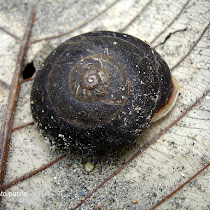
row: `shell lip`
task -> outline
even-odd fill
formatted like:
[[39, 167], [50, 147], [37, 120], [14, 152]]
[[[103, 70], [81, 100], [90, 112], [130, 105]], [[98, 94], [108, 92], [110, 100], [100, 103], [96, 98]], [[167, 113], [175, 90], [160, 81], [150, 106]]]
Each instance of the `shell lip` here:
[[174, 77], [172, 75], [172, 91], [167, 101], [154, 115], [151, 121], [151, 122], [155, 122], [166, 116], [171, 110], [174, 106], [177, 100], [178, 96], [180, 92], [179, 91], [179, 87], [178, 83]]

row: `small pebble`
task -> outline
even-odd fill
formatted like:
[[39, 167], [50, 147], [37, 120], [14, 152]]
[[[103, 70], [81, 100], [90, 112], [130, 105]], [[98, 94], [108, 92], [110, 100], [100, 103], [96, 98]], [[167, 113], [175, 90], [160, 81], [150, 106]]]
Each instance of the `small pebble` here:
[[205, 189], [202, 185], [201, 187], [201, 191], [204, 192], [205, 190]]
[[78, 193], [79, 195], [84, 196], [85, 196], [85, 192], [83, 190], [79, 190]]
[[85, 167], [86, 171], [90, 172], [91, 171], [93, 170], [94, 166], [92, 163], [88, 162], [85, 164]]
[[137, 204], [138, 202], [136, 199], [132, 199], [131, 201], [133, 204]]
[[94, 210], [100, 210], [102, 208], [100, 206], [96, 206], [95, 205]]

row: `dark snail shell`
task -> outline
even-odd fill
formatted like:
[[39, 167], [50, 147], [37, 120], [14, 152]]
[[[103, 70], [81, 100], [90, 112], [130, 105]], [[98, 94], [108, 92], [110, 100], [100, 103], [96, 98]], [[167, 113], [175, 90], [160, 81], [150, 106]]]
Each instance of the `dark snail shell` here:
[[136, 38], [126, 34], [102, 31], [100, 32], [92, 32], [71, 38], [56, 48], [43, 63], [41, 69], [38, 71], [32, 87], [31, 98], [31, 108], [33, 117], [38, 126], [56, 145], [81, 153], [93, 153], [100, 154], [113, 151], [120, 147], [129, 143], [146, 128], [156, 112], [167, 104], [174, 90], [170, 71], [166, 63], [157, 52], [150, 48], [147, 44]]

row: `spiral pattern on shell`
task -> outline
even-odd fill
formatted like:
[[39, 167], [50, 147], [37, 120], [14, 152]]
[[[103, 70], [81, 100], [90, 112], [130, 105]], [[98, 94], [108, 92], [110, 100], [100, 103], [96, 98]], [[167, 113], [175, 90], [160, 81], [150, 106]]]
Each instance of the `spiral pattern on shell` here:
[[57, 145], [84, 153], [101, 153], [114, 150], [119, 146], [125, 145], [142, 132], [145, 127], [147, 127], [155, 112], [167, 102], [172, 90], [172, 84], [170, 71], [167, 65], [160, 55], [139, 39], [126, 34], [102, 31], [100, 32], [91, 32], [71, 38], [56, 48], [47, 58], [38, 72], [32, 87], [31, 98], [32, 103], [31, 107], [33, 116], [35, 121], [44, 134], [53, 138]]
[[[70, 90], [72, 94], [76, 98], [81, 101], [88, 102], [103, 101], [103, 103], [112, 104], [123, 104], [128, 98], [128, 85], [129, 83], [127, 74], [125, 69], [116, 60], [112, 59], [108, 56], [102, 55], [98, 55], [94, 55], [88, 56], [80, 60], [74, 65], [70, 71], [69, 78], [69, 82]], [[118, 90], [116, 91], [112, 91], [112, 86], [110, 89], [110, 86], [116, 85], [117, 82]], [[116, 81], [113, 84], [113, 78]], [[114, 71], [116, 75], [112, 75]], [[110, 82], [110, 78], [112, 79]]]

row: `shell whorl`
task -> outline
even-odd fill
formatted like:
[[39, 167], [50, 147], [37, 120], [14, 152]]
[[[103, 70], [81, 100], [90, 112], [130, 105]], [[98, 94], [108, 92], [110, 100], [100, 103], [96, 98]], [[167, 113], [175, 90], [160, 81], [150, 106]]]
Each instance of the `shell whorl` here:
[[[127, 101], [129, 92], [129, 84], [128, 77], [126, 71], [122, 65], [117, 61], [107, 55], [100, 55], [94, 54], [96, 55], [91, 55], [84, 58], [80, 60], [74, 65], [70, 71], [69, 76], [69, 87], [72, 94], [75, 98], [81, 101], [90, 103], [91, 102], [100, 101], [107, 104], [115, 104], [119, 105], [124, 103]], [[118, 89], [111, 88], [114, 84]]]

